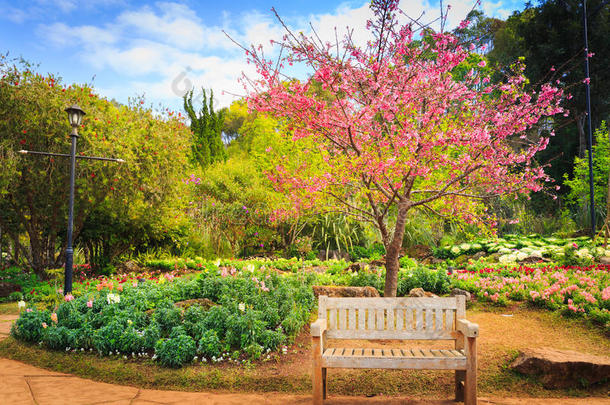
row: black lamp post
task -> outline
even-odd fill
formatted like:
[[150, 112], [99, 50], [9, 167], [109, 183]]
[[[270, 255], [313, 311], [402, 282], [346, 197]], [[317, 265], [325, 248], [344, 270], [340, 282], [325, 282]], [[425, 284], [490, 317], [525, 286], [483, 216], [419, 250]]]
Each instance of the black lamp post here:
[[78, 134], [77, 130], [85, 113], [78, 105], [75, 104], [65, 109], [68, 115], [69, 122], [72, 128], [71, 137], [71, 149], [70, 158], [71, 162], [70, 171], [70, 186], [69, 205], [66, 254], [65, 267], [64, 294], [69, 294], [72, 290], [73, 253], [73, 213], [74, 199], [75, 177], [76, 149]]
[[45, 156], [62, 157], [67, 157], [71, 158], [69, 209], [67, 235], [67, 241], [65, 267], [65, 273], [64, 294], [69, 294], [72, 290], [73, 252], [73, 214], [74, 200], [75, 178], [75, 167], [76, 159], [81, 159], [117, 162], [121, 163], [126, 162], [122, 159], [91, 156], [76, 156], [76, 147], [78, 135], [78, 126], [81, 125], [82, 118], [86, 113], [77, 105], [75, 104], [65, 109], [70, 124], [72, 128], [71, 137], [71, 154], [66, 154], [36, 151], [20, 150], [19, 153]]

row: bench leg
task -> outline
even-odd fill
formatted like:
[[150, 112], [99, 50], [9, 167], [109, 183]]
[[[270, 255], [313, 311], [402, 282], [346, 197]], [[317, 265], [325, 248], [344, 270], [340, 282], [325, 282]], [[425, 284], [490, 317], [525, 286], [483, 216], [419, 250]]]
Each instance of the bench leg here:
[[[464, 387], [466, 371], [464, 370], [455, 370], [455, 401], [460, 402], [464, 401]], [[455, 340], [455, 350], [465, 350], [465, 338], [461, 335]]]
[[313, 356], [312, 361], [312, 383], [313, 405], [323, 405], [323, 391], [324, 393], [323, 384], [323, 371], [321, 361], [321, 342], [319, 337], [312, 337], [312, 352]]
[[476, 338], [467, 338], [467, 367], [465, 379], [464, 405], [477, 405], [477, 357]]
[[326, 399], [327, 397], [327, 368], [322, 368], [322, 376], [323, 394], [323, 399]]
[[464, 385], [466, 372], [463, 370], [456, 370], [455, 373], [455, 400], [456, 402], [460, 402], [464, 401]]

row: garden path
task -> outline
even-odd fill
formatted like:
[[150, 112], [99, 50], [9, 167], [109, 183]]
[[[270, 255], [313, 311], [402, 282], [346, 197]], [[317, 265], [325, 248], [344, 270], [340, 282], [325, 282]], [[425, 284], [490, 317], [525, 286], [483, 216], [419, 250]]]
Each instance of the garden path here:
[[[152, 390], [104, 383], [81, 378], [68, 374], [50, 371], [12, 360], [0, 358], [0, 405], [56, 405], [69, 403], [73, 405], [114, 405], [177, 404], [260, 405], [309, 404], [312, 396], [304, 395], [290, 395], [278, 393], [251, 394], [247, 393], [206, 393]], [[358, 405], [379, 404], [424, 405], [448, 405], [456, 403], [446, 400], [430, 400], [418, 401], [405, 397], [385, 397], [381, 396], [369, 398], [342, 396], [334, 396], [325, 402], [328, 405], [342, 405], [353, 404]], [[514, 405], [581, 405], [584, 399], [574, 398], [540, 399], [524, 398], [479, 398], [479, 404]], [[12, 322], [16, 319], [17, 315], [0, 315], [0, 341], [9, 335]], [[610, 398], [586, 398], [586, 403], [590, 405], [610, 404]]]

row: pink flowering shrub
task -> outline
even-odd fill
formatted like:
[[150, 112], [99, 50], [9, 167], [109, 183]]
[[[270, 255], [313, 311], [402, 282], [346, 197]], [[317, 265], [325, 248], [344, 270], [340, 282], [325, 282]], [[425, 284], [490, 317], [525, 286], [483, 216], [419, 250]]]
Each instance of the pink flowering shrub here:
[[460, 270], [451, 275], [453, 286], [467, 290], [475, 294], [479, 300], [492, 302], [496, 305], [506, 305], [509, 301], [526, 302], [536, 306], [558, 311], [567, 316], [586, 316], [603, 325], [610, 325], [610, 266], [604, 265], [593, 265], [584, 267], [576, 266], [524, 266], [497, 269], [485, 268], [478, 270]]

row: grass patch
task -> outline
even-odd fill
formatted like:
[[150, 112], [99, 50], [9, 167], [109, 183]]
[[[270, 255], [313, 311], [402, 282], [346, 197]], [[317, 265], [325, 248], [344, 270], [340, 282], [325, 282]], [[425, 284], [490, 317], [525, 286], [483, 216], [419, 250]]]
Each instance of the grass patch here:
[[17, 302], [7, 302], [3, 303], [0, 303], [0, 315], [18, 315], [19, 313]]

